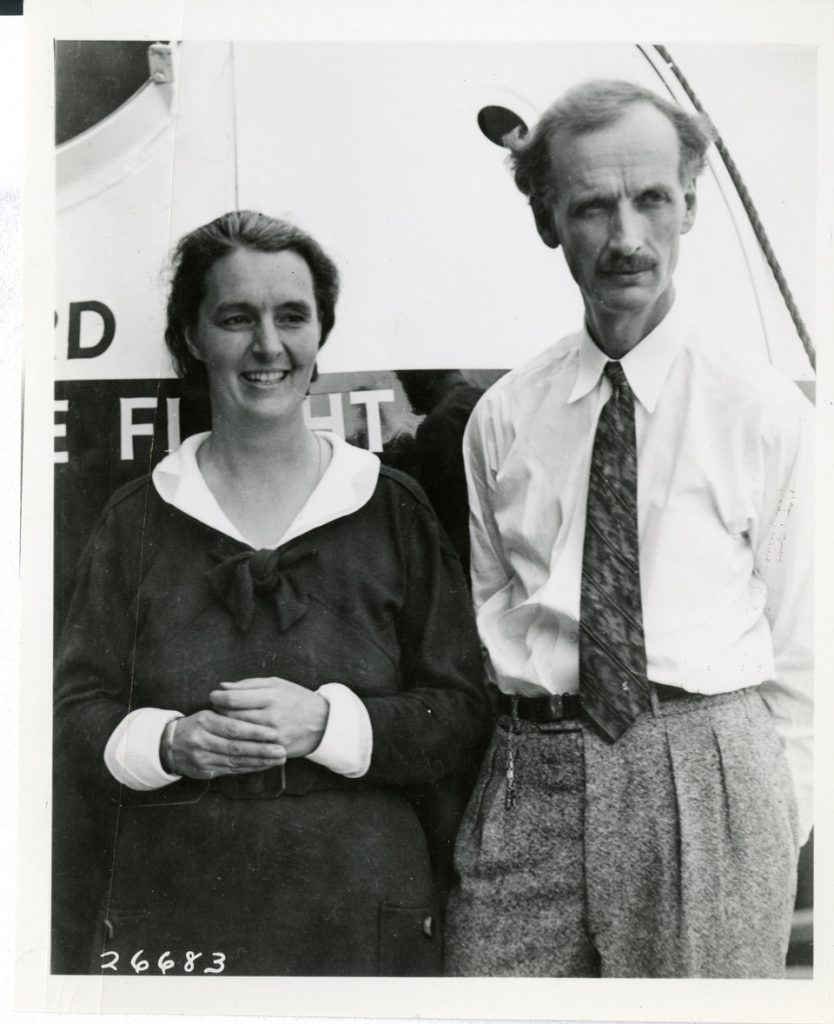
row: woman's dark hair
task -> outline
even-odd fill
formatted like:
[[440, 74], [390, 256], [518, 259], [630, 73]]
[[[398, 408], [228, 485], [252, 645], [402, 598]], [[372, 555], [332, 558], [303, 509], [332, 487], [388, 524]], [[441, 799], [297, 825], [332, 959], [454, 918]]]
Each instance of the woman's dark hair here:
[[182, 379], [195, 384], [205, 383], [206, 377], [205, 365], [191, 354], [186, 343], [186, 330], [196, 326], [207, 275], [215, 262], [239, 249], [268, 253], [293, 251], [306, 261], [314, 281], [314, 292], [321, 329], [320, 347], [324, 344], [335, 323], [335, 309], [339, 288], [339, 277], [337, 267], [311, 236], [290, 223], [253, 211], [231, 211], [184, 236], [176, 246], [171, 261], [171, 282], [168, 300], [165, 339], [177, 373]]

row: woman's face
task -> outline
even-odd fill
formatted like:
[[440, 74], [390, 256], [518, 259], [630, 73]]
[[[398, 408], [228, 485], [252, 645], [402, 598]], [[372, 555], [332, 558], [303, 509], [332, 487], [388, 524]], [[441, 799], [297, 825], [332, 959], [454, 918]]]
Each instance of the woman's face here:
[[235, 419], [291, 420], [300, 416], [317, 355], [321, 333], [311, 272], [305, 260], [292, 250], [268, 253], [241, 248], [215, 262], [207, 275], [196, 327], [185, 334], [191, 353], [205, 364], [208, 376], [213, 414]]

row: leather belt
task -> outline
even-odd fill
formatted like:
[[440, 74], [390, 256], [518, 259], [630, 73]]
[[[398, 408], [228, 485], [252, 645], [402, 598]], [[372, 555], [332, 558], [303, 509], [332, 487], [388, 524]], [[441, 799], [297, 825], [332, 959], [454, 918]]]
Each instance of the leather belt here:
[[[511, 716], [515, 714], [519, 719], [539, 724], [578, 719], [581, 715], [582, 705], [582, 696], [578, 693], [570, 693], [532, 697], [517, 697], [494, 691], [494, 706], [499, 713]], [[658, 700], [662, 703], [685, 699], [699, 699], [705, 695], [692, 694], [679, 688], [661, 684], [653, 684]]]
[[495, 705], [498, 712], [510, 716], [514, 715], [523, 720], [539, 724], [544, 724], [559, 721], [576, 719], [580, 716], [582, 700], [578, 693], [571, 693], [533, 697], [516, 697], [497, 692], [495, 699]]
[[272, 799], [280, 797], [299, 797], [315, 791], [346, 790], [356, 791], [368, 788], [368, 783], [361, 779], [351, 779], [328, 770], [312, 762], [299, 758], [293, 758], [286, 765], [257, 772], [218, 776], [211, 780], [209, 789], [230, 799]]
[[312, 792], [340, 790], [358, 792], [376, 787], [362, 779], [349, 779], [304, 759], [297, 758], [289, 760], [286, 765], [257, 772], [217, 776], [210, 781], [185, 778], [163, 789], [151, 791], [136, 791], [122, 788], [117, 796], [113, 796], [113, 802], [138, 807], [198, 803], [210, 794], [219, 794], [226, 798], [239, 800], [256, 799], [273, 799], [281, 797], [302, 797]]
[[663, 703], [676, 701], [686, 699], [694, 700], [707, 699], [709, 695], [692, 693], [684, 690], [679, 687], [669, 686], [665, 684], [653, 683], [654, 689], [659, 701]]

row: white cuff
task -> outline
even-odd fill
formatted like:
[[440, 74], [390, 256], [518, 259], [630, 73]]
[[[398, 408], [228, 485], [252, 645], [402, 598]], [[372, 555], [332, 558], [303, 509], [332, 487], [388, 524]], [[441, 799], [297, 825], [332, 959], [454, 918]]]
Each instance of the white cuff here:
[[155, 790], [179, 780], [182, 776], [169, 774], [163, 769], [159, 755], [161, 738], [167, 723], [183, 715], [179, 712], [154, 708], [141, 708], [130, 713], [123, 719], [110, 736], [104, 752], [105, 765], [116, 780], [131, 789], [139, 791]]
[[370, 765], [373, 742], [372, 727], [368, 713], [362, 701], [347, 687], [338, 683], [328, 683], [316, 690], [329, 704], [329, 712], [324, 734], [318, 747], [306, 758], [348, 778], [358, 778], [366, 774]]

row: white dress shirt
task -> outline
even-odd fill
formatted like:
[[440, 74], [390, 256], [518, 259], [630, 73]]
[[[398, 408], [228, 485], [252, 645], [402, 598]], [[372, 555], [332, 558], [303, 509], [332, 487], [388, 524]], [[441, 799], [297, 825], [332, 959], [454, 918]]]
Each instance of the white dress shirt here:
[[[380, 465], [377, 455], [348, 444], [335, 435], [316, 432], [332, 449], [331, 460], [317, 485], [281, 539], [280, 545], [311, 530], [356, 511], [368, 502], [375, 491]], [[114, 731], [105, 747], [104, 758], [107, 768], [118, 781], [134, 790], [153, 790], [177, 781], [181, 776], [167, 773], [160, 762], [160, 741], [167, 722], [182, 716], [177, 710], [142, 708], [129, 713]], [[362, 701], [346, 686], [333, 681], [315, 691], [328, 702], [329, 708], [325, 732], [319, 745], [307, 758], [347, 777], [361, 777], [369, 769], [373, 743], [370, 719]], [[157, 465], [152, 475], [154, 487], [164, 501], [208, 526], [253, 547], [228, 519], [206, 484], [197, 462], [197, 450], [209, 435], [205, 433], [188, 437], [176, 452], [170, 454]]]
[[[811, 826], [813, 642], [813, 471], [812, 408], [796, 387], [765, 364], [740, 366], [702, 351], [674, 308], [660, 324], [620, 361], [634, 395], [638, 461], [638, 517], [643, 615], [649, 679], [695, 693], [711, 694], [759, 685], [784, 744], [796, 787], [803, 839]], [[584, 330], [566, 338], [495, 384], [481, 399], [466, 430], [464, 452], [470, 496], [473, 594], [480, 633], [489, 655], [491, 677], [501, 691], [526, 695], [577, 691], [580, 579], [591, 452], [598, 416], [612, 389], [602, 373], [607, 357]]]

